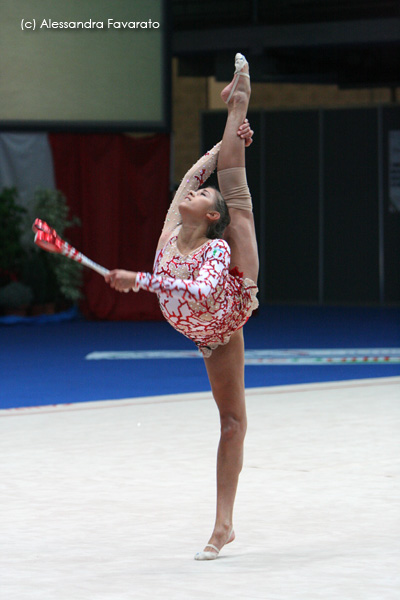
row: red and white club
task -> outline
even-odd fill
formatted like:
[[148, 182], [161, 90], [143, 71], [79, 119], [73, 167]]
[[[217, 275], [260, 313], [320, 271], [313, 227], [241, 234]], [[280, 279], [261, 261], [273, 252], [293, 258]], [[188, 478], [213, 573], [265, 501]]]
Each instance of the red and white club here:
[[101, 266], [90, 259], [77, 250], [72, 246], [61, 238], [54, 229], [50, 228], [47, 223], [37, 218], [32, 225], [32, 229], [35, 234], [34, 242], [41, 248], [49, 252], [61, 254], [95, 271], [103, 276], [109, 274], [109, 270]]

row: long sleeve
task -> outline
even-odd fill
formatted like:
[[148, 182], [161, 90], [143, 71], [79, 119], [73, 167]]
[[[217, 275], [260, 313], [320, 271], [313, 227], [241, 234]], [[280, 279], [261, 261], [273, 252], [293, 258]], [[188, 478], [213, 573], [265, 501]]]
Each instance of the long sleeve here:
[[159, 294], [164, 294], [170, 297], [177, 297], [187, 301], [195, 300], [200, 301], [209, 297], [216, 289], [224, 270], [229, 268], [230, 260], [230, 250], [228, 244], [222, 240], [216, 240], [205, 253], [204, 262], [196, 278], [192, 280], [188, 279], [177, 279], [170, 277], [141, 272], [137, 273], [135, 290], [141, 289], [153, 292]]
[[180, 203], [190, 191], [196, 191], [209, 177], [215, 169], [217, 164], [221, 141], [210, 150], [196, 162], [186, 174], [182, 180], [178, 189], [175, 194], [166, 216], [162, 234], [166, 232], [171, 232], [180, 224], [180, 216], [178, 208]]

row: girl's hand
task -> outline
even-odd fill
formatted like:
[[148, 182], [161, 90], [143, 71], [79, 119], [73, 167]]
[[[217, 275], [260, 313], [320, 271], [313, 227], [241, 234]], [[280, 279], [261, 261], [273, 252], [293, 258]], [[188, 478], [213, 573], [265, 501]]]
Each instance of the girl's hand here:
[[110, 287], [120, 292], [126, 292], [135, 287], [137, 273], [119, 269], [111, 270], [109, 274], [105, 275], [105, 282], [109, 283]]
[[254, 133], [250, 126], [248, 119], [246, 118], [242, 125], [239, 128], [237, 134], [241, 139], [244, 139], [245, 143], [245, 147], [247, 147], [251, 145], [253, 141], [252, 137]]

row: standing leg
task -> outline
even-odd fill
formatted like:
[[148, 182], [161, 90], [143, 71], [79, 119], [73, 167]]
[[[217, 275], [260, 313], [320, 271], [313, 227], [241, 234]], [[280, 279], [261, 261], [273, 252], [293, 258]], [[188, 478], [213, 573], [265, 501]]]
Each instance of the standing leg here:
[[[220, 414], [221, 430], [217, 459], [217, 501], [215, 526], [209, 541], [212, 546], [206, 546], [204, 550], [207, 556], [214, 558], [213, 546], [219, 550], [226, 544], [234, 540], [235, 536], [233, 529], [233, 510], [239, 476], [243, 463], [243, 446], [247, 425], [244, 383], [244, 349], [243, 330], [241, 329], [233, 334], [228, 344], [217, 348], [210, 357], [204, 359], [214, 398]], [[204, 553], [196, 556], [201, 559]]]

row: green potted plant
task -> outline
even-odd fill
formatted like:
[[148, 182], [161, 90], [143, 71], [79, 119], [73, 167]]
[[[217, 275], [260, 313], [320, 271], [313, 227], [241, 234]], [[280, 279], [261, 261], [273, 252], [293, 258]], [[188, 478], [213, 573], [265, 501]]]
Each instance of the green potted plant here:
[[27, 252], [21, 242], [26, 211], [23, 207], [18, 204], [18, 193], [16, 188], [3, 188], [0, 194], [0, 220], [2, 228], [0, 239], [0, 309], [3, 314], [12, 314], [25, 315], [33, 298], [33, 292], [29, 285], [22, 281], [25, 262], [27, 258]]
[[16, 188], [3, 188], [0, 194], [0, 221], [1, 225], [0, 248], [0, 287], [9, 283], [9, 282], [18, 280], [26, 254], [21, 244], [21, 238], [26, 210], [17, 203], [18, 195]]

